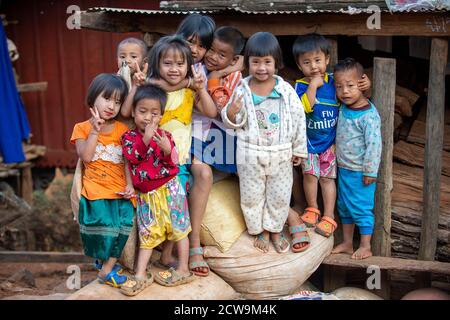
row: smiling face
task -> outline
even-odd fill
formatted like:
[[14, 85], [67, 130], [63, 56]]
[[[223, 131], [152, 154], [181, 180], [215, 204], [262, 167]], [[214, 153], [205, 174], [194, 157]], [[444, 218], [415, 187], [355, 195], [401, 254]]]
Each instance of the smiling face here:
[[120, 110], [121, 104], [119, 92], [115, 92], [108, 98], [104, 96], [104, 91], [100, 95], [98, 95], [94, 103], [94, 106], [98, 111], [101, 119], [108, 121], [114, 119], [118, 114]]
[[159, 63], [159, 71], [161, 78], [168, 82], [169, 84], [174, 85], [179, 84], [182, 80], [186, 78], [187, 72], [187, 61], [183, 54], [179, 51], [172, 48], [163, 53]]
[[360, 79], [360, 76], [357, 70], [354, 68], [352, 69], [339, 71], [334, 73], [335, 84], [336, 90], [336, 96], [340, 101], [348, 106], [356, 108], [361, 107], [367, 104], [367, 100], [359, 89], [357, 84]]
[[207, 50], [201, 43], [201, 42], [198, 36], [194, 35], [192, 35], [186, 40], [190, 48], [192, 55], [195, 64], [203, 60], [204, 57]]
[[234, 53], [234, 48], [229, 44], [222, 41], [215, 37], [212, 44], [210, 49], [206, 52], [205, 56], [204, 63], [208, 71], [215, 71], [224, 69], [229, 66], [233, 65], [237, 62], [237, 58]]
[[[145, 133], [145, 127], [155, 121], [159, 122], [162, 116], [161, 111], [161, 106], [159, 100], [151, 99], [143, 99], [138, 102], [136, 106], [132, 112], [137, 129], [143, 134]], [[157, 120], [153, 119], [157, 118]]]
[[272, 56], [256, 57], [258, 56], [249, 56], [249, 74], [254, 77], [255, 80], [262, 82], [266, 81], [272, 78], [276, 71], [275, 60]]
[[118, 68], [121, 68], [124, 61], [130, 68], [133, 75], [136, 71], [136, 62], [139, 64], [140, 68], [143, 68], [143, 64], [145, 63], [146, 57], [144, 57], [142, 47], [135, 43], [125, 43], [119, 47], [118, 52], [117, 62], [118, 64]]
[[297, 64], [300, 70], [302, 71], [306, 78], [311, 78], [317, 76], [324, 76], [326, 71], [327, 66], [329, 63], [330, 57], [325, 55], [325, 53], [320, 50], [315, 50], [317, 51], [313, 51], [307, 52], [302, 54], [297, 57]]

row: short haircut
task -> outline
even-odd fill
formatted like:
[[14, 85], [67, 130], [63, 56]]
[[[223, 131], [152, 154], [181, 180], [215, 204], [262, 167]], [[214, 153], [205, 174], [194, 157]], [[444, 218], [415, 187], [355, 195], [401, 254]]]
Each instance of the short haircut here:
[[146, 99], [159, 101], [162, 115], [164, 112], [167, 101], [167, 93], [162, 89], [158, 86], [151, 84], [144, 84], [146, 85], [139, 86], [137, 90], [133, 99], [133, 108], [136, 108], [137, 104], [142, 100]]
[[166, 36], [159, 39], [150, 51], [149, 56], [149, 77], [159, 79], [161, 78], [159, 67], [160, 60], [164, 55], [168, 51], [172, 49], [181, 53], [187, 63], [187, 76], [192, 77], [192, 72], [191, 68], [193, 61], [191, 51], [186, 41], [179, 35], [174, 35]]
[[249, 68], [249, 57], [254, 56], [258, 57], [271, 56], [275, 59], [275, 66], [277, 69], [281, 69], [284, 67], [282, 51], [278, 41], [276, 37], [272, 33], [268, 32], [257, 32], [249, 38], [245, 47], [244, 56], [244, 62], [246, 67]]
[[96, 76], [91, 83], [88, 89], [86, 98], [86, 102], [89, 107], [94, 107], [95, 102], [97, 98], [101, 93], [104, 98], [108, 99], [115, 94], [119, 94], [120, 105], [122, 105], [126, 98], [128, 94], [128, 86], [125, 80], [119, 75], [103, 73]]
[[242, 54], [241, 53], [244, 48], [245, 43], [245, 39], [242, 33], [237, 29], [233, 27], [228, 26], [224, 26], [217, 29], [214, 34], [214, 38], [216, 38], [220, 41], [228, 44], [232, 47], [234, 51], [234, 55], [237, 55]]
[[186, 40], [193, 36], [197, 36], [203, 46], [208, 49], [210, 48], [213, 40], [214, 35], [214, 31], [216, 27], [214, 20], [210, 16], [203, 15], [196, 13], [194, 13], [187, 16], [180, 24], [177, 29], [176, 34], [180, 35]]
[[327, 56], [330, 54], [331, 46], [330, 42], [325, 38], [323, 36], [316, 33], [312, 33], [297, 37], [293, 45], [293, 53], [295, 60], [301, 55], [308, 52], [312, 52], [320, 50]]
[[350, 70], [355, 70], [360, 78], [364, 73], [364, 69], [362, 65], [354, 59], [352, 58], [346, 58], [344, 59], [339, 61], [334, 67], [334, 73], [342, 72]]
[[131, 37], [130, 37], [123, 40], [118, 44], [117, 49], [117, 56], [118, 54], [121, 46], [122, 46], [126, 44], [134, 44], [138, 45], [141, 49], [143, 58], [146, 58], [148, 53], [148, 47], [146, 43], [142, 40], [137, 38]]

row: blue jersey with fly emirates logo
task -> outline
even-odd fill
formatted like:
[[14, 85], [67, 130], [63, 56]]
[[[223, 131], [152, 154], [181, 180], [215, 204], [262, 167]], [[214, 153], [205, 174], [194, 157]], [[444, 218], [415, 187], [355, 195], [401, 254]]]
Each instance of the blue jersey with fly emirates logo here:
[[304, 78], [296, 81], [295, 89], [303, 104], [305, 111], [307, 128], [308, 152], [316, 154], [324, 152], [335, 143], [337, 123], [339, 112], [339, 107], [340, 103], [337, 101], [333, 75], [326, 73], [324, 77], [324, 84], [317, 89], [315, 105], [312, 108], [306, 95], [309, 84]]

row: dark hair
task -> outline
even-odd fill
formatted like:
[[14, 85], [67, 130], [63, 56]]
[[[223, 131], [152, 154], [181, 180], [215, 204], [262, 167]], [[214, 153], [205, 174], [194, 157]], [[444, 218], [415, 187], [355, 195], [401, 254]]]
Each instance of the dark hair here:
[[131, 37], [130, 37], [123, 40], [118, 44], [117, 49], [117, 54], [119, 53], [120, 47], [126, 44], [133, 43], [131, 44], [135, 44], [141, 47], [142, 53], [143, 58], [146, 58], [148, 53], [148, 47], [146, 43], [142, 40], [137, 38]]
[[144, 84], [146, 85], [139, 86], [136, 91], [135, 95], [133, 99], [133, 108], [136, 108], [137, 104], [142, 100], [147, 99], [159, 101], [162, 115], [164, 112], [167, 101], [167, 93], [162, 89], [158, 86], [151, 84]]
[[187, 43], [181, 36], [177, 35], [172, 35], [160, 38], [152, 48], [149, 54], [149, 77], [152, 78], [160, 79], [161, 77], [159, 70], [159, 66], [160, 60], [166, 52], [172, 49], [181, 53], [184, 57], [184, 59], [187, 63], [187, 76], [192, 77], [192, 72], [191, 68], [193, 61], [191, 51]]
[[193, 36], [197, 36], [203, 46], [208, 49], [210, 48], [213, 40], [214, 32], [216, 26], [214, 21], [210, 16], [202, 15], [197, 13], [193, 13], [184, 18], [178, 27], [176, 34], [180, 35], [186, 40]]
[[245, 43], [245, 39], [242, 33], [237, 29], [233, 27], [228, 26], [224, 26], [219, 28], [214, 32], [214, 38], [216, 38], [222, 42], [228, 44], [232, 47], [234, 51], [234, 55], [239, 55], [242, 51], [244, 47]]
[[93, 107], [97, 98], [101, 93], [104, 98], [108, 99], [116, 93], [118, 93], [120, 97], [120, 104], [122, 105], [126, 98], [128, 94], [128, 86], [125, 80], [121, 76], [114, 74], [109, 74], [103, 73], [96, 76], [91, 83], [88, 89], [86, 98], [86, 102], [89, 107]]
[[329, 55], [331, 47], [330, 42], [325, 38], [323, 36], [316, 33], [312, 33], [304, 35], [298, 36], [293, 45], [293, 53], [295, 60], [301, 55], [307, 52], [317, 51], [319, 50], [323, 52], [327, 56]]
[[337, 64], [334, 67], [334, 73], [336, 73], [351, 70], [355, 70], [358, 74], [361, 78], [364, 73], [364, 69], [362, 65], [354, 59], [352, 58], [346, 58], [343, 60], [339, 60]]
[[249, 68], [249, 57], [252, 56], [261, 57], [268, 56], [272, 56], [275, 61], [275, 65], [276, 69], [282, 69], [284, 66], [282, 52], [279, 43], [277, 39], [272, 33], [268, 32], [257, 32], [249, 38], [245, 47], [244, 58], [245, 67]]

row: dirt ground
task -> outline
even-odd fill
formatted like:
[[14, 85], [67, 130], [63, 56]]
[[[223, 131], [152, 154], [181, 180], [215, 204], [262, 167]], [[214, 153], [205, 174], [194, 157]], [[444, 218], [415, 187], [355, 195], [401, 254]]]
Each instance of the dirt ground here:
[[[0, 299], [12, 299], [16, 300], [27, 299], [43, 299], [62, 300], [77, 290], [68, 289], [66, 283], [69, 278], [73, 273], [67, 273], [68, 267], [74, 264], [52, 263], [0, 263]], [[76, 264], [80, 267], [81, 273], [81, 287], [85, 286], [96, 279], [96, 272], [91, 264]]]

